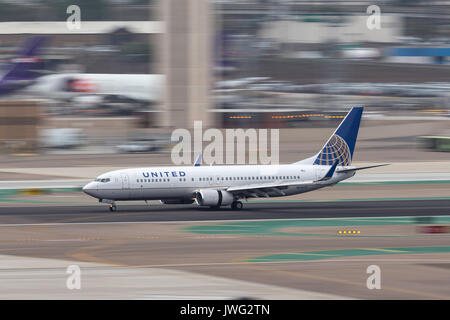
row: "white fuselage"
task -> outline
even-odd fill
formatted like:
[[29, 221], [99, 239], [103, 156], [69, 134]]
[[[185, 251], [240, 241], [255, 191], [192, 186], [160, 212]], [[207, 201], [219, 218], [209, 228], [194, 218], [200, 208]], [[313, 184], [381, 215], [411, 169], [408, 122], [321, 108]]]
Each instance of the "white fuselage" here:
[[154, 74], [98, 74], [76, 73], [65, 73], [63, 74], [56, 74], [43, 76], [37, 79], [35, 84], [27, 88], [26, 92], [52, 99], [68, 99], [80, 96], [95, 95], [124, 97], [129, 99], [154, 102], [161, 101], [162, 97], [164, 82], [164, 75]]
[[[330, 166], [310, 165], [293, 165], [246, 165], [224, 166], [155, 167], [126, 169], [113, 171], [103, 174], [83, 188], [84, 192], [99, 199], [115, 201], [120, 200], [169, 200], [182, 199], [191, 200], [196, 192], [203, 189], [209, 189], [226, 190], [231, 187], [267, 185], [266, 196], [271, 197], [287, 196], [307, 192], [335, 184], [354, 175], [354, 172], [339, 173], [335, 172], [331, 179], [324, 181], [319, 181], [329, 170]], [[288, 185], [282, 188], [270, 189], [271, 184]], [[308, 181], [312, 183], [305, 185], [294, 184]], [[253, 197], [248, 194], [244, 197]], [[342, 169], [347, 167], [337, 167]]]

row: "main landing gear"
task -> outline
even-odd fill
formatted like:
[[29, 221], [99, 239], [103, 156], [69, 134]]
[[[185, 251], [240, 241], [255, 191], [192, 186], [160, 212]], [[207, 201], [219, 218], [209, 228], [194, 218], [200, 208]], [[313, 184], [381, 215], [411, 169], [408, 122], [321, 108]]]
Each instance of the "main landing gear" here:
[[110, 204], [109, 210], [112, 212], [116, 212], [117, 210], [117, 205], [115, 203], [111, 203], [113, 204]]
[[234, 201], [231, 205], [231, 209], [234, 210], [241, 210], [243, 207], [243, 203], [240, 201]]

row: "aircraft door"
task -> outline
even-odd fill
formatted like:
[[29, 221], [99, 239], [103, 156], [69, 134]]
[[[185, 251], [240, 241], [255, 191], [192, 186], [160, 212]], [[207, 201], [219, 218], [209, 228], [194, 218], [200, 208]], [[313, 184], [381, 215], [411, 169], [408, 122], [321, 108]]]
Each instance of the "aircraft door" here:
[[130, 182], [128, 174], [124, 173], [121, 173], [122, 187], [122, 192], [125, 197], [127, 197], [129, 196], [130, 186]]

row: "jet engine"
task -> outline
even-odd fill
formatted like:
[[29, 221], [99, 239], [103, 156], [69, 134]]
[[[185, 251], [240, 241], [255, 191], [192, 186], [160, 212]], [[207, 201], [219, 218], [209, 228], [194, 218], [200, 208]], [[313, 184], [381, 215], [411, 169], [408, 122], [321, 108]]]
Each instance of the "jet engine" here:
[[200, 206], [209, 206], [216, 207], [224, 206], [232, 204], [235, 200], [233, 194], [229, 192], [223, 190], [206, 189], [196, 192], [195, 197], [196, 203]]

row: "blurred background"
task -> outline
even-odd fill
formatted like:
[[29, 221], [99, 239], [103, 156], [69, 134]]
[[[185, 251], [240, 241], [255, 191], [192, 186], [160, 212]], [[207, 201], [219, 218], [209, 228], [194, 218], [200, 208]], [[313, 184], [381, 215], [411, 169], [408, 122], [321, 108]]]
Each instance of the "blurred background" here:
[[[202, 120], [204, 128], [280, 128], [280, 158], [282, 162], [300, 159], [299, 153], [313, 153], [330, 133], [326, 128], [334, 128], [352, 106], [361, 105], [366, 107], [362, 125], [359, 161], [448, 160], [450, 148], [449, 104], [450, 70], [450, 3], [446, 1], [396, 0], [373, 1], [203, 0], [66, 0], [24, 0], [16, 1], [0, 0], [0, 120], [0, 152], [7, 157], [21, 156], [154, 153], [161, 154], [170, 152], [170, 134], [174, 128], [192, 128], [194, 120]], [[72, 4], [80, 7], [81, 28], [69, 29], [66, 22], [74, 12], [66, 10]], [[379, 25], [374, 27], [376, 10], [368, 9], [372, 4], [379, 8]]]
[[[450, 1], [416, 0], [214, 0], [0, 0], [0, 284], [0, 298], [62, 298], [215, 299], [339, 299], [347, 297], [373, 299], [449, 299], [450, 225]], [[279, 129], [279, 162], [292, 163], [316, 154], [352, 106], [365, 106], [352, 166], [391, 164], [359, 172], [354, 177], [333, 187], [285, 198], [250, 200], [243, 211], [193, 209], [190, 205], [166, 206], [157, 201], [120, 203], [121, 212], [111, 214], [106, 205], [81, 192], [81, 188], [101, 173], [123, 168], [171, 165], [172, 130], [180, 128], [192, 129], [195, 121], [202, 121], [202, 128], [256, 128]], [[83, 266], [83, 290], [65, 290], [65, 269], [69, 263]], [[366, 283], [369, 263], [383, 267], [382, 290], [367, 290]], [[272, 146], [271, 142], [256, 149], [246, 148], [247, 156]]]

